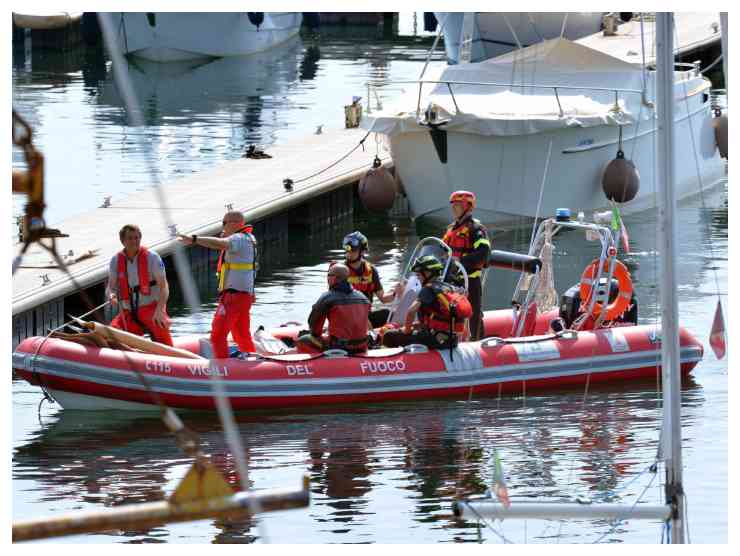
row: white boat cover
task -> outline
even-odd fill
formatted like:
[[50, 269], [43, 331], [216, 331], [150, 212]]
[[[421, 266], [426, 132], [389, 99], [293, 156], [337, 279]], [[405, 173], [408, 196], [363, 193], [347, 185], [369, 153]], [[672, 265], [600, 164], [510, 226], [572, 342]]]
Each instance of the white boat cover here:
[[[642, 70], [640, 65], [631, 64], [569, 40], [559, 38], [542, 42], [483, 62], [448, 66], [424, 76], [424, 81], [458, 82], [452, 85], [454, 100], [446, 83], [426, 84], [422, 92], [419, 117], [423, 119], [425, 110], [431, 108], [437, 113], [437, 121], [449, 120], [443, 129], [482, 135], [522, 135], [575, 126], [588, 127], [599, 125], [627, 125], [637, 118], [641, 108]], [[417, 123], [418, 86], [413, 86], [387, 108], [363, 119], [362, 128], [390, 136], [400, 133], [429, 130]], [[580, 87], [576, 89], [557, 89], [556, 96], [554, 86]], [[642, 110], [642, 118], [648, 118], [648, 110]]]

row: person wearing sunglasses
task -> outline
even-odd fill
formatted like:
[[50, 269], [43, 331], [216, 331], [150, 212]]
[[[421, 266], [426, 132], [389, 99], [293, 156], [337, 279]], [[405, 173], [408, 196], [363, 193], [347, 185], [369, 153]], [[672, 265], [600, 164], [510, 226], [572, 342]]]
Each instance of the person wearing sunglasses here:
[[230, 357], [227, 339], [230, 331], [241, 352], [255, 353], [256, 349], [251, 334], [250, 312], [255, 299], [254, 286], [257, 263], [257, 242], [252, 233], [252, 226], [246, 224], [243, 214], [238, 211], [228, 211], [223, 218], [223, 230], [220, 237], [178, 234], [180, 241], [187, 245], [196, 245], [220, 251], [217, 267], [218, 285], [218, 305], [213, 319], [210, 337], [214, 355], [217, 359]]

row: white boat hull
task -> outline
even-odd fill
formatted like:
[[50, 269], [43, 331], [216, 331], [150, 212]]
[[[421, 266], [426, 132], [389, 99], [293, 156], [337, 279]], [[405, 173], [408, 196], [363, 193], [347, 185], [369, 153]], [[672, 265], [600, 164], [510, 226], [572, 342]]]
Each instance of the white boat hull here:
[[[408, 132], [390, 136], [390, 147], [397, 173], [400, 177], [413, 215], [447, 223], [450, 218], [448, 199], [451, 192], [458, 189], [467, 189], [476, 192], [479, 218], [498, 227], [507, 227], [521, 223], [522, 217], [553, 216], [557, 208], [563, 207], [590, 212], [610, 208], [601, 185], [602, 170], [616, 155], [618, 148], [618, 128], [606, 125], [587, 128], [565, 128], [549, 133], [507, 136], [488, 136], [452, 131], [447, 132], [448, 162], [442, 165], [428, 132]], [[685, 106], [676, 109], [676, 161], [676, 197], [685, 198], [720, 182], [726, 175], [725, 165], [716, 148], [710, 104], [691, 104], [693, 111], [688, 118]], [[652, 119], [638, 124], [626, 126], [623, 131], [623, 149], [626, 158], [633, 160], [640, 174], [640, 189], [637, 198], [619, 207], [624, 214], [656, 207], [655, 123]], [[537, 208], [551, 140], [552, 148], [539, 214]]]
[[[517, 41], [524, 47], [537, 43], [543, 40], [559, 37], [563, 31], [563, 37], [573, 40], [598, 32], [601, 28], [602, 12], [579, 12], [575, 13], [555, 12], [486, 12], [474, 14], [473, 39], [471, 50], [471, 62], [478, 62], [504, 54], [518, 48]], [[464, 12], [435, 12], [438, 21], [444, 24], [443, 32], [446, 55], [450, 64], [456, 64], [459, 60], [460, 42]]]
[[264, 12], [264, 21], [257, 27], [251, 22], [246, 12], [229, 13], [223, 12], [206, 13], [176, 12], [154, 12], [151, 18], [142, 12], [117, 13], [114, 17], [118, 31], [118, 41], [124, 53], [157, 62], [169, 62], [208, 58], [246, 55], [266, 50], [287, 40], [299, 33], [303, 14], [297, 12]]

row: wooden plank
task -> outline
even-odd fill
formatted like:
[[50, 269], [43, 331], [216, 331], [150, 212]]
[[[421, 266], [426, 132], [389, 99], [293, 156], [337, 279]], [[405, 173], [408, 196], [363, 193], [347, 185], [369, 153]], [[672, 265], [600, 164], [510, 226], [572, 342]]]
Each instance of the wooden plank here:
[[[335, 163], [357, 145], [367, 132], [361, 129], [331, 131], [309, 136], [286, 144], [273, 146], [267, 151], [273, 158], [260, 160], [244, 159], [227, 162], [213, 169], [182, 178], [164, 186], [172, 220], [181, 233], [213, 234], [220, 230], [225, 205], [230, 203], [252, 222], [285, 212], [315, 197], [357, 181], [371, 165], [371, 157], [359, 147], [342, 161]], [[163, 255], [172, 254], [176, 242], [172, 240], [154, 191], [149, 189], [122, 198], [114, 198], [110, 208], [98, 208], [67, 219], [54, 225], [71, 236], [57, 240], [58, 251], [65, 254], [71, 249], [76, 255], [97, 249], [97, 254], [91, 258], [71, 266], [70, 270], [81, 287], [87, 287], [105, 280], [109, 258], [121, 248], [117, 232], [127, 222], [141, 225], [144, 244]], [[49, 265], [50, 256], [37, 246], [32, 246], [23, 264], [32, 268], [20, 268], [13, 277], [13, 315], [75, 291], [69, 278], [58, 268], [40, 270], [32, 267]], [[296, 180], [292, 193], [283, 188], [283, 178]], [[40, 273], [48, 274], [51, 281], [48, 285], [41, 287]], [[330, 169], [302, 182], [297, 181], [320, 171], [332, 165]], [[389, 166], [390, 156], [386, 154], [380, 158]]]

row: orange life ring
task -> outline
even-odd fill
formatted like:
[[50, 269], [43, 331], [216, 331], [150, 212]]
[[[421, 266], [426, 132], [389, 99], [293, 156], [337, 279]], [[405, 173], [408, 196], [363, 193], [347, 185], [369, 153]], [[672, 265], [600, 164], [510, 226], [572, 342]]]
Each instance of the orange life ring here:
[[[628, 308], [632, 298], [633, 290], [633, 284], [627, 267], [621, 261], [614, 259], [614, 267], [613, 278], [617, 279], [619, 286], [619, 293], [614, 301], [606, 307], [606, 311], [604, 319], [610, 321], [615, 319], [622, 315]], [[580, 284], [580, 295], [582, 302], [582, 306], [586, 306], [591, 298], [595, 278], [600, 260], [596, 259], [588, 265], [582, 274]], [[598, 302], [594, 304], [593, 315], [598, 316], [602, 310], [602, 304]], [[604, 262], [602, 277], [608, 273], [608, 260]]]

